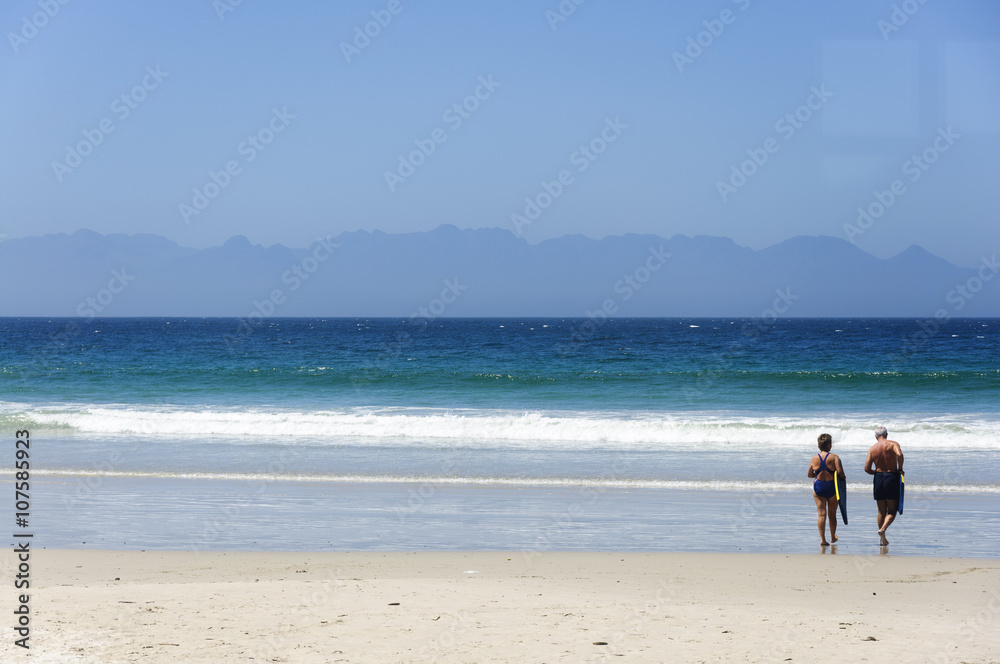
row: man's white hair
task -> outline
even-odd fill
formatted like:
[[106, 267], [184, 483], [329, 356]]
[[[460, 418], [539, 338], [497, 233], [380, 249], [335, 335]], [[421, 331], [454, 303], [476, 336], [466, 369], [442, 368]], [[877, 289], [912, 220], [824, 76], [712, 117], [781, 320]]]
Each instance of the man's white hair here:
[[888, 434], [887, 429], [883, 426], [881, 426], [876, 429], [875, 434], [877, 438], [887, 438]]

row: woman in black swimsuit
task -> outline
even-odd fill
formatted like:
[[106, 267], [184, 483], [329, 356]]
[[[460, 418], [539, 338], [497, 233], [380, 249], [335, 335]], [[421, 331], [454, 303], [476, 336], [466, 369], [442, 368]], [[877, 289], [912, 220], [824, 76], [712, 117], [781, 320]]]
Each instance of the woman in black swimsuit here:
[[829, 520], [831, 542], [835, 543], [838, 539], [836, 535], [838, 501], [836, 497], [835, 479], [834, 472], [844, 479], [845, 475], [839, 456], [829, 452], [832, 446], [832, 438], [831, 434], [823, 433], [818, 438], [818, 446], [821, 452], [812, 458], [809, 467], [807, 476], [815, 479], [813, 487], [814, 491], [814, 499], [818, 513], [817, 525], [821, 536], [821, 545], [827, 546], [825, 523]]

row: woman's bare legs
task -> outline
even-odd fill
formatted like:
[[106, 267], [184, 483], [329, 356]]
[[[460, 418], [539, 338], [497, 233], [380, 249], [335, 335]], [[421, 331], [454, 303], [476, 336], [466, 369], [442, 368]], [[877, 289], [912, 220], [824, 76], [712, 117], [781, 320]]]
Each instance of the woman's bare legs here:
[[826, 539], [826, 531], [825, 526], [827, 518], [827, 499], [820, 497], [814, 493], [814, 499], [818, 513], [818, 518], [817, 522], [818, 528], [821, 538], [821, 545], [825, 546], [829, 544]]
[[827, 511], [830, 529], [831, 541], [832, 543], [836, 543], [838, 539], [836, 535], [838, 507], [839, 502], [835, 495], [833, 498], [827, 499]]

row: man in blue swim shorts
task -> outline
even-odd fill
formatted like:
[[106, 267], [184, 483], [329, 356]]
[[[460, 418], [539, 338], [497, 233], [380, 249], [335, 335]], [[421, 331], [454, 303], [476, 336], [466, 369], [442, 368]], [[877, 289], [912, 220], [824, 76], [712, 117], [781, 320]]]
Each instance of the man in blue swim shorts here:
[[865, 472], [873, 476], [873, 494], [878, 506], [878, 531], [881, 547], [889, 544], [884, 533], [894, 520], [899, 507], [900, 483], [904, 457], [898, 442], [887, 439], [888, 433], [885, 427], [879, 427], [875, 433], [877, 442], [869, 450], [866, 459]]

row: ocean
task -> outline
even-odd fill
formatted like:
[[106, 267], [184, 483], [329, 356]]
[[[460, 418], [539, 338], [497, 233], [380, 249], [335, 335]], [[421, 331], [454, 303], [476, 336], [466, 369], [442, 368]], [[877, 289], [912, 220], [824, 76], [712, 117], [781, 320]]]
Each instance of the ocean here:
[[0, 319], [0, 424], [13, 465], [15, 431], [28, 429], [31, 437], [33, 525], [36, 545], [67, 548], [343, 550], [495, 549], [537, 553], [554, 550], [815, 551], [819, 542], [807, 469], [818, 433], [831, 433], [848, 475], [850, 523], [839, 531], [841, 553], [877, 554], [875, 510], [863, 461], [877, 425], [885, 425], [906, 454], [907, 508], [889, 532], [891, 553], [1000, 557], [1000, 480], [992, 463], [1000, 446], [1000, 319], [324, 319], [6, 319]]

